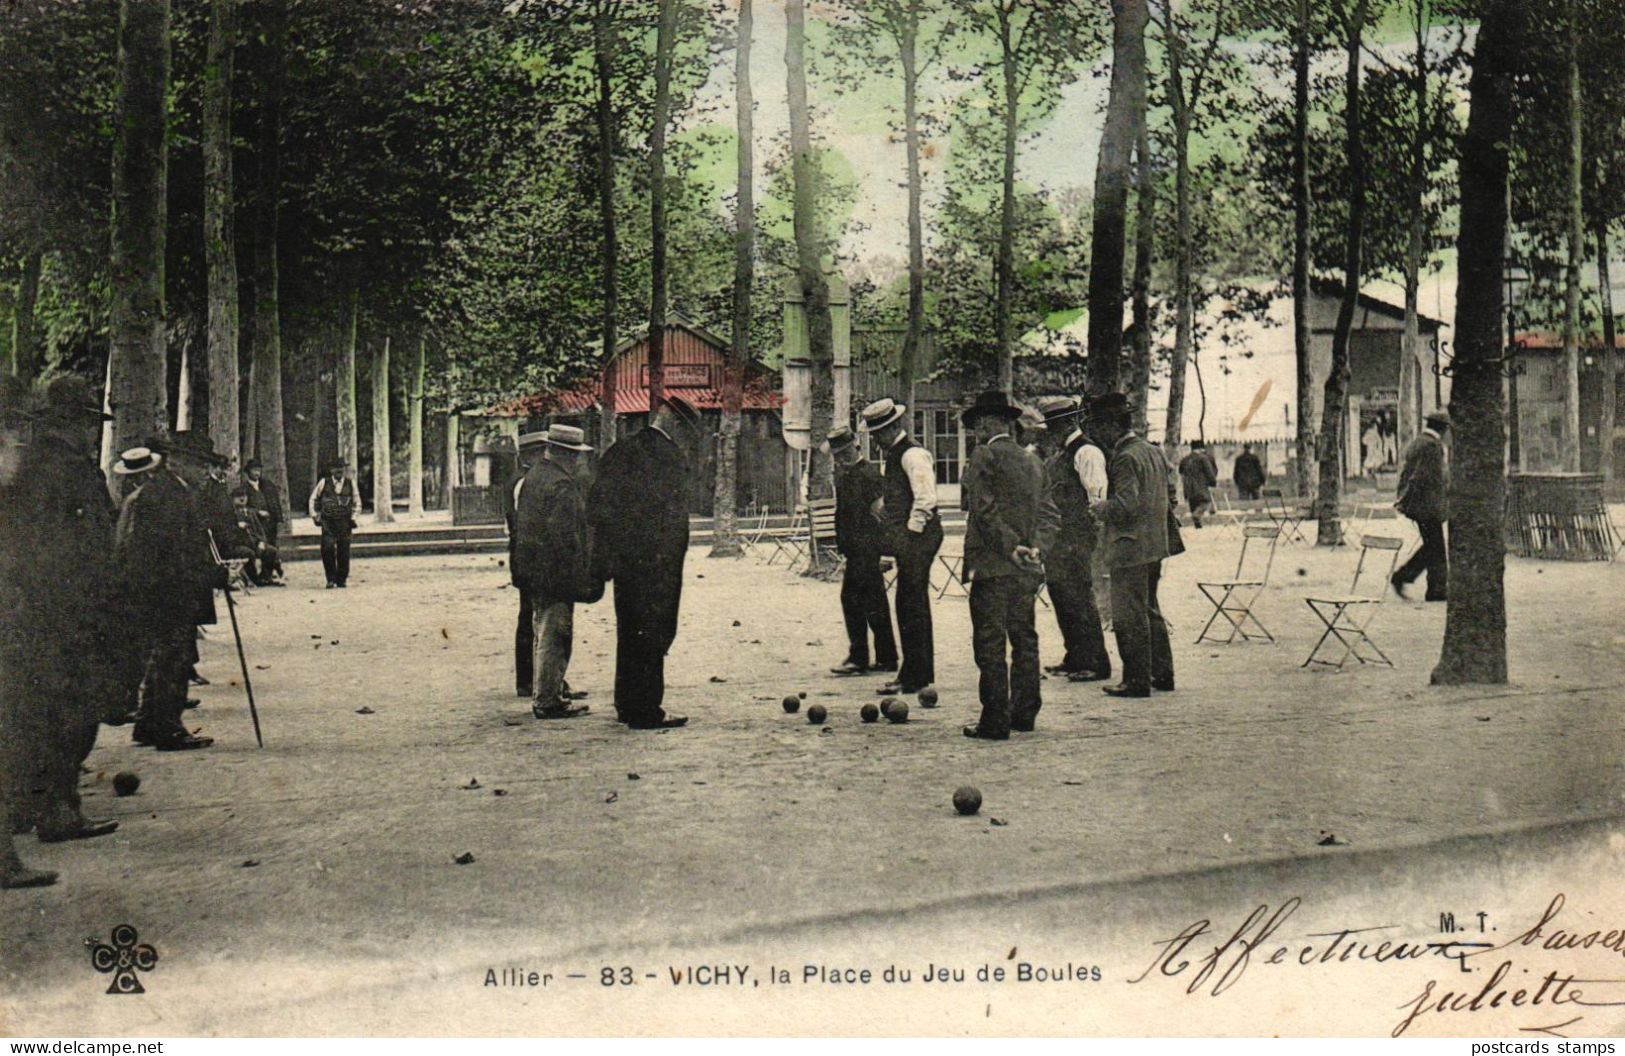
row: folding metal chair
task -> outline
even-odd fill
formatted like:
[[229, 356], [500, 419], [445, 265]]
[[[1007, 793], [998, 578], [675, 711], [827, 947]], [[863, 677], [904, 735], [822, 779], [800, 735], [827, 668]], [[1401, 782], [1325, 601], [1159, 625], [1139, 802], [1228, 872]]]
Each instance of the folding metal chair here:
[[788, 557], [792, 568], [804, 552], [804, 545], [810, 541], [810, 533], [804, 529], [805, 507], [799, 506], [795, 509], [789, 527], [782, 531], [770, 531], [767, 537], [774, 547], [766, 562], [770, 566], [782, 555]]
[[951, 593], [957, 597], [969, 597], [968, 592], [961, 579], [964, 558], [962, 554], [945, 554], [938, 552], [936, 564], [948, 573], [946, 580], [937, 591], [936, 596], [939, 600]]
[[742, 549], [745, 553], [754, 555], [766, 537], [769, 512], [764, 505], [758, 514], [754, 503], [747, 505], [743, 515], [747, 525], [741, 532], [740, 540]]
[[1308, 541], [1299, 527], [1308, 514], [1307, 510], [1301, 507], [1288, 507], [1281, 489], [1264, 489], [1261, 493], [1264, 503], [1264, 510], [1270, 521], [1281, 529], [1283, 536], [1287, 542], [1300, 542], [1307, 545]]
[[[1267, 585], [1281, 529], [1273, 524], [1242, 527], [1242, 540], [1235, 573], [1231, 580], [1197, 583], [1198, 588], [1215, 608], [1199, 634], [1196, 643], [1207, 641], [1229, 644], [1239, 636], [1244, 641], [1263, 640], [1274, 642], [1274, 637], [1251, 609]], [[1221, 615], [1228, 622], [1230, 632], [1221, 638], [1217, 632], [1210, 634]], [[1257, 632], [1247, 629], [1250, 622]], [[1249, 564], [1249, 553], [1254, 556]], [[1259, 553], [1263, 554], [1261, 567]]]
[[252, 593], [253, 584], [246, 570], [248, 558], [226, 558], [219, 549], [211, 529], [207, 531], [213, 562], [227, 570], [229, 584], [240, 590], [245, 594]]
[[1215, 488], [1211, 493], [1212, 506], [1207, 515], [1208, 521], [1216, 530], [1217, 534], [1238, 534], [1246, 519], [1245, 511], [1235, 509], [1225, 491]]
[[[1306, 604], [1326, 628], [1302, 666], [1318, 665], [1341, 670], [1351, 656], [1363, 664], [1395, 666], [1370, 637], [1369, 629], [1378, 607], [1383, 601], [1403, 547], [1403, 541], [1396, 537], [1365, 535], [1361, 542], [1361, 551], [1348, 594], [1340, 597], [1306, 598]], [[1385, 552], [1389, 555], [1386, 569], [1379, 569], [1380, 558], [1367, 566], [1373, 551]], [[1326, 658], [1333, 653], [1337, 653], [1336, 660]]]

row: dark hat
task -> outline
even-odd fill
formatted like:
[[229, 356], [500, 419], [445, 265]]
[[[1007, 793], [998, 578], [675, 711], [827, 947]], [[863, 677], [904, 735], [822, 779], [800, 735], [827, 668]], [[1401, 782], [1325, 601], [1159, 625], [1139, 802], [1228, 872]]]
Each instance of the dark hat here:
[[1042, 397], [1037, 403], [1036, 409], [1043, 417], [1046, 422], [1061, 420], [1074, 416], [1081, 412], [1083, 408], [1079, 401], [1070, 397], [1062, 396]]
[[1126, 394], [1118, 392], [1108, 392], [1093, 398], [1088, 402], [1086, 416], [1091, 419], [1108, 419], [1130, 413], [1131, 406]]
[[989, 390], [978, 394], [973, 404], [962, 412], [962, 422], [967, 425], [971, 425], [982, 417], [991, 415], [1009, 421], [1014, 421], [1022, 415], [1022, 408], [1012, 403], [1007, 395], [1000, 390]]
[[1430, 412], [1425, 415], [1424, 420], [1427, 424], [1434, 425], [1441, 425], [1448, 428], [1453, 424], [1450, 415], [1445, 411], [1441, 409]]
[[907, 412], [907, 405], [900, 404], [889, 398], [882, 398], [871, 403], [864, 407], [860, 415], [861, 419], [860, 427], [866, 431], [874, 431], [885, 427], [903, 418]]
[[102, 402], [97, 396], [93, 387], [85, 379], [72, 375], [61, 375], [49, 380], [44, 389], [44, 404], [40, 412], [42, 417], [61, 419], [88, 417], [104, 421], [112, 421], [112, 416], [105, 414], [102, 408]]
[[257, 458], [249, 458], [243, 467], [243, 471], [246, 472], [256, 469], [264, 469], [261, 460]]
[[348, 467], [347, 461], [341, 456], [335, 456], [326, 463], [327, 470], [338, 469], [344, 469]]
[[171, 454], [178, 454], [191, 457], [200, 461], [222, 465], [229, 464], [230, 458], [216, 451], [207, 432], [202, 430], [181, 430], [174, 433], [166, 444], [157, 448]]
[[856, 438], [851, 429], [845, 425], [837, 425], [827, 433], [827, 442], [832, 453], [851, 446], [856, 442]]

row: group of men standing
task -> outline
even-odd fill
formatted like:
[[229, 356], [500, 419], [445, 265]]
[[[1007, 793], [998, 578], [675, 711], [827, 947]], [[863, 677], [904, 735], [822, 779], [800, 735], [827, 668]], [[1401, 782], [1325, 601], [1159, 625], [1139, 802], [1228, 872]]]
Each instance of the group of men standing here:
[[[1169, 468], [1159, 450], [1133, 431], [1127, 398], [1113, 393], [1087, 402], [1061, 397], [1042, 401], [1044, 459], [1016, 442], [1014, 430], [1023, 410], [1000, 392], [983, 393], [961, 416], [977, 442], [960, 484], [967, 521], [961, 576], [968, 584], [982, 714], [965, 736], [999, 740], [1033, 729], [1042, 699], [1035, 606], [1038, 590], [1047, 583], [1065, 645], [1063, 660], [1048, 670], [1077, 682], [1107, 681], [1113, 673], [1096, 588], [1097, 574], [1110, 571], [1113, 626], [1122, 663], [1122, 682], [1104, 687], [1109, 695], [1141, 698], [1174, 688], [1172, 653], [1156, 597], [1162, 559], [1179, 552]], [[884, 455], [883, 472], [861, 457], [854, 433], [841, 426], [831, 431], [829, 444], [836, 463], [836, 542], [845, 559], [841, 600], [849, 640], [847, 657], [833, 672], [844, 675], [897, 670], [898, 676], [878, 693], [915, 693], [934, 682], [934, 645], [929, 601], [930, 569], [943, 542], [932, 457], [906, 434], [906, 407], [885, 398], [863, 408], [860, 425]], [[896, 620], [902, 655], [894, 644], [881, 566], [889, 556], [896, 564]]]
[[520, 437], [521, 474], [510, 489], [510, 573], [521, 599], [515, 642], [517, 693], [532, 698], [533, 715], [544, 720], [575, 718], [589, 711], [565, 680], [573, 645], [574, 605], [601, 600], [607, 583], [613, 581], [617, 640], [613, 702], [618, 720], [632, 729], [664, 729], [685, 726], [687, 719], [664, 710], [664, 660], [676, 636], [684, 566], [689, 537], [686, 460], [670, 434], [679, 411], [667, 402], [642, 429], [609, 445], [593, 471], [583, 430], [563, 423]]

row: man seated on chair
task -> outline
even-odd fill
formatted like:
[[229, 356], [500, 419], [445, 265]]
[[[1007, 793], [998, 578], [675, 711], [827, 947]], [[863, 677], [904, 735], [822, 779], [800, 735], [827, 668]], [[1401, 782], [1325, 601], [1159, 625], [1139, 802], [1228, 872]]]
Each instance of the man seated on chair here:
[[1396, 593], [1404, 599], [1405, 588], [1425, 571], [1427, 576], [1425, 601], [1446, 601], [1448, 596], [1448, 557], [1444, 525], [1447, 518], [1448, 463], [1443, 440], [1450, 428], [1450, 418], [1444, 411], [1435, 411], [1425, 416], [1425, 427], [1406, 449], [1398, 484], [1397, 511], [1415, 522], [1421, 536], [1421, 546], [1392, 576], [1391, 582]]
[[284, 586], [284, 574], [279, 555], [279, 536], [282, 517], [282, 495], [276, 484], [264, 477], [262, 464], [258, 458], [250, 458], [244, 465], [241, 479], [236, 494], [244, 498], [258, 528], [258, 540], [263, 546], [256, 562], [258, 575], [255, 582], [263, 586]]
[[[887, 594], [881, 569], [882, 550], [881, 527], [872, 515], [871, 506], [882, 497], [882, 479], [877, 469], [862, 456], [851, 428], [841, 424], [829, 432], [828, 443], [835, 465], [836, 511], [835, 515], [836, 549], [845, 559], [840, 599], [849, 643], [846, 659], [831, 671], [836, 674], [851, 675], [872, 671], [897, 672], [898, 659]], [[869, 637], [872, 632], [874, 639], [873, 665], [870, 661]]]

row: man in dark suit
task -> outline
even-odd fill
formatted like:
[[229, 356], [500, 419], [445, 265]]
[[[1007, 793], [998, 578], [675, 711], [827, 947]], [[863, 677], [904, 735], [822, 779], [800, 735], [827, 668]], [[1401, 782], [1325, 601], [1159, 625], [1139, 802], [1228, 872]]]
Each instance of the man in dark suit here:
[[1190, 450], [1178, 463], [1178, 474], [1182, 481], [1184, 498], [1190, 510], [1194, 528], [1201, 529], [1201, 515], [1211, 507], [1210, 489], [1217, 485], [1217, 465], [1201, 439], [1191, 442]]
[[684, 562], [688, 545], [688, 472], [682, 452], [669, 435], [677, 414], [669, 400], [643, 429], [611, 444], [601, 458], [589, 499], [593, 574], [599, 582], [614, 581], [617, 642], [614, 701], [618, 719], [635, 730], [685, 726], [687, 718], [663, 710], [664, 660], [677, 632]]
[[1147, 698], [1153, 689], [1173, 691], [1174, 671], [1170, 642], [1157, 600], [1162, 560], [1170, 555], [1169, 525], [1173, 491], [1166, 460], [1158, 449], [1132, 431], [1132, 409], [1125, 395], [1111, 392], [1091, 402], [1086, 429], [1109, 450], [1107, 499], [1101, 511], [1106, 566], [1110, 569], [1112, 615], [1122, 668], [1123, 682], [1103, 689], [1109, 696]]
[[1017, 444], [1011, 431], [1022, 412], [1000, 391], [982, 392], [961, 419], [979, 440], [961, 481], [963, 501], [968, 511], [962, 577], [969, 585], [974, 657], [979, 670], [979, 696], [982, 708], [978, 724], [962, 728], [967, 737], [1006, 741], [1012, 730], [1031, 732], [1041, 705], [1038, 639], [1034, 619], [1036, 593], [1043, 580], [1042, 552], [1058, 519], [1046, 494], [1044, 469], [1037, 457]]
[[543, 454], [533, 463], [519, 487], [515, 523], [514, 576], [532, 600], [535, 644], [533, 714], [539, 719], [565, 719], [588, 713], [588, 706], [571, 704], [565, 698], [565, 678], [573, 646], [573, 604], [596, 601], [602, 594], [602, 583], [591, 577], [585, 499], [578, 479], [592, 447], [585, 444], [582, 429], [556, 423], [547, 432]]
[[[878, 470], [862, 456], [851, 428], [842, 424], [829, 432], [828, 442], [836, 467], [836, 547], [845, 560], [840, 598], [849, 644], [846, 659], [832, 672], [847, 676], [872, 671], [896, 672], [899, 663], [881, 565], [882, 555], [881, 528], [871, 509], [881, 497], [882, 483]], [[874, 664], [870, 664], [869, 634], [874, 636]]]
[[1262, 486], [1266, 478], [1261, 461], [1253, 451], [1250, 444], [1244, 444], [1242, 452], [1236, 457], [1233, 469], [1233, 479], [1238, 491], [1239, 497], [1244, 500], [1257, 500]]
[[943, 530], [938, 510], [934, 462], [929, 452], [909, 438], [905, 425], [907, 408], [888, 398], [876, 401], [863, 408], [861, 425], [886, 454], [881, 499], [876, 514], [882, 526], [883, 553], [893, 556], [899, 569], [895, 586], [896, 625], [901, 642], [901, 664], [897, 679], [878, 689], [879, 695], [916, 693], [934, 682], [934, 644], [930, 592], [930, 569], [942, 544]]
[[1066, 650], [1061, 663], [1048, 669], [1053, 674], [1063, 674], [1076, 683], [1109, 679], [1113, 665], [1107, 650], [1091, 569], [1099, 532], [1084, 477], [1095, 472], [1104, 485], [1104, 456], [1079, 426], [1080, 402], [1067, 397], [1054, 397], [1040, 401], [1039, 410], [1045, 417], [1046, 489], [1058, 523], [1054, 527], [1054, 540], [1044, 553], [1045, 579]]
[[1405, 450], [1399, 481], [1396, 510], [1416, 523], [1421, 537], [1421, 547], [1392, 575], [1391, 584], [1403, 599], [1406, 587], [1425, 571], [1427, 576], [1425, 601], [1446, 601], [1448, 596], [1448, 558], [1444, 526], [1447, 516], [1448, 465], [1444, 442], [1451, 423], [1445, 411], [1435, 411], [1425, 416], [1425, 427]]
[[119, 699], [111, 676], [120, 642], [111, 617], [112, 546], [116, 512], [95, 455], [104, 415], [95, 389], [80, 378], [64, 376], [50, 381], [15, 486], [7, 498], [20, 514], [6, 543], [26, 557], [19, 569], [11, 615], [22, 634], [7, 643], [7, 670], [18, 678], [6, 721], [23, 752], [13, 773], [21, 779], [20, 794], [12, 803], [15, 827], [33, 826], [44, 843], [99, 836], [115, 831], [116, 821], [89, 822], [82, 813], [78, 785], [82, 765], [94, 745], [99, 725]]
[[256, 542], [264, 545], [256, 545], [255, 563], [251, 567], [256, 583], [262, 586], [284, 586], [284, 574], [279, 555], [279, 536], [282, 519], [282, 499], [277, 484], [263, 477], [263, 466], [259, 459], [251, 458], [245, 464], [237, 492], [257, 527]]
[[518, 436], [518, 471], [504, 488], [502, 498], [508, 535], [508, 561], [511, 583], [519, 592], [519, 610], [514, 639], [514, 660], [516, 695], [526, 699], [533, 695], [535, 642], [533, 598], [529, 589], [519, 574], [516, 562], [517, 534], [517, 511], [527, 473], [539, 458], [548, 434], [546, 429]]
[[319, 481], [313, 490], [308, 503], [310, 516], [321, 531], [321, 555], [328, 588], [346, 588], [349, 573], [352, 535], [356, 526], [355, 517], [360, 508], [358, 493], [353, 480], [346, 475], [347, 463], [343, 458], [333, 458], [328, 465], [329, 473]]

